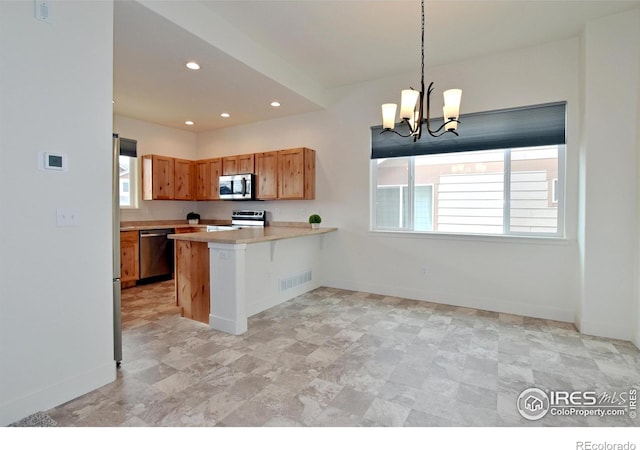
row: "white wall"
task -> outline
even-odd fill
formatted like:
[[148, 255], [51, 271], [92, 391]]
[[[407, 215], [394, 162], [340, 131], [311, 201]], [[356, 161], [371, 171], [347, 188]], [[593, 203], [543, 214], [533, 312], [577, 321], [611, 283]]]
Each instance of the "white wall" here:
[[[246, 251], [246, 313], [248, 317], [270, 308], [311, 290], [325, 285], [323, 273], [323, 253], [333, 242], [331, 233], [311, 236], [302, 238], [286, 239], [248, 245]], [[305, 272], [311, 272], [311, 279], [304, 282], [298, 280], [287, 289], [281, 289], [280, 281], [290, 279]]]
[[[3, 209], [0, 218], [0, 425], [5, 425], [39, 410], [47, 409], [90, 391], [115, 379], [115, 363], [113, 359], [112, 299], [111, 170], [113, 23], [113, 2], [50, 2], [53, 25], [34, 20], [34, 3], [26, 2], [0, 2], [0, 155], [0, 203]], [[68, 154], [69, 168], [68, 172], [42, 171], [37, 168], [37, 156], [42, 150]], [[56, 211], [58, 207], [75, 209], [79, 214], [79, 227], [56, 227]]]
[[[636, 347], [640, 348], [640, 239], [638, 239], [638, 246], [636, 256], [636, 279], [635, 306], [633, 314], [635, 318], [635, 328], [633, 340]], [[636, 180], [636, 200], [637, 222], [640, 226], [640, 181]], [[640, 174], [640, 133], [636, 133], [637, 142], [636, 159], [637, 164], [636, 167], [637, 173]], [[637, 116], [637, 125], [636, 130], [640, 130], [640, 89], [638, 89], [638, 104], [639, 112]]]
[[[191, 160], [196, 160], [196, 133], [171, 128], [119, 115], [114, 115], [113, 120], [114, 132], [121, 136], [137, 140], [138, 162], [138, 178], [140, 182], [142, 161], [141, 155], [150, 154], [164, 155]], [[149, 201], [139, 200], [138, 209], [121, 209], [121, 221], [154, 220], [186, 219], [186, 214], [191, 211], [197, 211], [197, 202], [181, 201]], [[141, 181], [138, 186], [140, 194]]]
[[583, 289], [581, 293], [579, 328], [584, 333], [632, 340], [638, 319], [633, 314], [637, 297], [638, 216], [637, 189], [638, 122], [639, 108], [638, 95], [640, 75], [640, 10], [603, 18], [589, 23], [585, 31], [584, 56], [584, 110], [581, 155], [584, 162], [583, 203], [580, 216]]
[[[323, 217], [323, 224], [339, 227], [334, 243], [326, 252], [330, 262], [325, 272], [326, 285], [345, 288], [571, 321], [578, 297], [577, 205], [578, 117], [579, 39], [572, 39], [546, 45], [428, 70], [426, 79], [435, 80], [438, 91], [457, 86], [463, 89], [462, 111], [469, 112], [567, 100], [569, 118], [567, 159], [567, 241], [549, 242], [522, 239], [460, 238], [429, 236], [400, 236], [369, 232], [370, 126], [380, 124], [380, 104], [399, 100], [400, 89], [416, 84], [419, 68], [414, 73], [346, 88], [335, 93], [336, 101], [328, 110], [319, 112], [198, 135], [198, 153], [200, 158], [237, 153], [245, 153], [301, 146], [317, 149], [317, 193], [315, 201], [253, 202], [249, 207], [259, 207], [271, 212], [274, 220], [305, 220], [310, 212], [319, 211]], [[238, 202], [218, 203], [201, 206], [206, 216], [223, 217]], [[427, 276], [422, 275], [422, 266], [427, 266]]]

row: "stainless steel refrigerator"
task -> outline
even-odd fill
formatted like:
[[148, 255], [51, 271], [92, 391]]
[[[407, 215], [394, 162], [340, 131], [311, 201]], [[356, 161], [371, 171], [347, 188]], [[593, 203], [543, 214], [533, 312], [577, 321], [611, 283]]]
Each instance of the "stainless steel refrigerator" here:
[[122, 340], [121, 317], [121, 291], [120, 268], [120, 217], [119, 168], [120, 140], [117, 134], [113, 134], [112, 167], [112, 224], [113, 246], [113, 265], [112, 269], [113, 285], [113, 316], [114, 338], [114, 359], [118, 367], [122, 360]]

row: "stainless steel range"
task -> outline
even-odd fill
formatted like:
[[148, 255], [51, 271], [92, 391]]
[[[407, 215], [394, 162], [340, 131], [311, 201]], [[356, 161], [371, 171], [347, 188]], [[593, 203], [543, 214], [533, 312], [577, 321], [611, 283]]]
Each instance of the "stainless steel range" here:
[[232, 213], [232, 221], [231, 225], [211, 225], [207, 226], [207, 232], [235, 230], [242, 228], [257, 227], [264, 227], [266, 223], [266, 211], [262, 210], [234, 210]]

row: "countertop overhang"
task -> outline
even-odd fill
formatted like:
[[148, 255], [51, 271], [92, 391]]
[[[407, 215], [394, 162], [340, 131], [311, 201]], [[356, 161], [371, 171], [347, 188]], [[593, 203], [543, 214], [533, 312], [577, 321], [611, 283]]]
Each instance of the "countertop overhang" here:
[[167, 236], [171, 239], [210, 243], [231, 244], [248, 244], [264, 242], [276, 240], [303, 237], [324, 234], [337, 231], [337, 228], [330, 227], [318, 228], [315, 229], [303, 227], [268, 226], [263, 228], [243, 228], [236, 230], [208, 232], [202, 232], [171, 234]]

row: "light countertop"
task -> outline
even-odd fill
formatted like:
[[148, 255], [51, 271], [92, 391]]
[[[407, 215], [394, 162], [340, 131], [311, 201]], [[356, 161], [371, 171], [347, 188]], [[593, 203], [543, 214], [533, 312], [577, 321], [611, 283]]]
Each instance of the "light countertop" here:
[[322, 227], [315, 229], [308, 227], [267, 226], [263, 228], [244, 228], [236, 230], [208, 232], [203, 232], [172, 234], [168, 236], [171, 239], [201, 242], [210, 242], [228, 244], [246, 244], [257, 243], [276, 240], [309, 236], [328, 233], [337, 231], [337, 228], [327, 227]]

